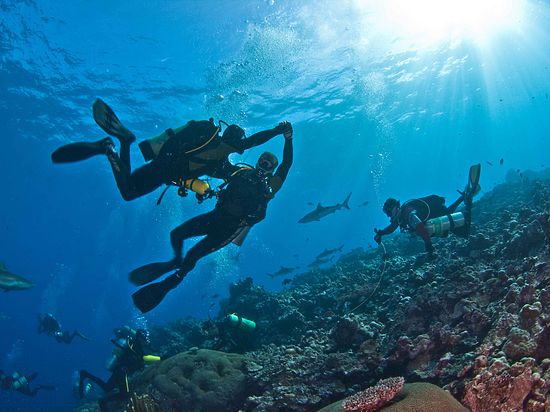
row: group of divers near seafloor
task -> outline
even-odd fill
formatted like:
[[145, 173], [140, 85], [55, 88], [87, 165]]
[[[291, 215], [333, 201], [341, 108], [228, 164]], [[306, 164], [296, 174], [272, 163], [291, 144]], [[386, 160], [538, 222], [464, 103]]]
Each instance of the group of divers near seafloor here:
[[[96, 141], [80, 141], [61, 146], [51, 154], [52, 161], [57, 164], [79, 162], [102, 154], [107, 158], [122, 199], [130, 201], [152, 192], [162, 186], [166, 186], [156, 203], [160, 203], [167, 189], [175, 185], [182, 197], [193, 191], [199, 203], [207, 199], [215, 199], [215, 207], [210, 211], [191, 218], [172, 230], [169, 236], [174, 255], [170, 260], [146, 264], [131, 271], [128, 277], [132, 283], [141, 287], [132, 296], [134, 305], [143, 313], [147, 313], [159, 305], [170, 291], [176, 288], [195, 267], [200, 259], [232, 243], [240, 246], [253, 226], [265, 219], [268, 205], [282, 187], [293, 164], [293, 128], [291, 122], [283, 121], [273, 128], [258, 132], [248, 137], [240, 126], [212, 120], [191, 120], [182, 126], [168, 129], [159, 135], [139, 142], [139, 148], [146, 163], [132, 171], [130, 148], [136, 137], [119, 119], [111, 107], [100, 98], [93, 103], [93, 118], [107, 136]], [[382, 209], [391, 222], [383, 229], [374, 229], [374, 240], [380, 245], [383, 236], [393, 233], [397, 228], [417, 235], [423, 239], [427, 260], [435, 258], [431, 237], [444, 237], [451, 233], [466, 238], [470, 232], [473, 197], [479, 192], [480, 163], [470, 167], [467, 185], [449, 207], [442, 196], [435, 195], [416, 198], [402, 203], [396, 198], [387, 198]], [[146, 363], [160, 360], [159, 356], [147, 354], [148, 336], [146, 330], [137, 330], [125, 326], [115, 330], [115, 338], [110, 341], [116, 346], [109, 367], [111, 376], [106, 382], [83, 369], [77, 374], [75, 387], [77, 396], [84, 397], [94, 383], [105, 393], [98, 403], [102, 411], [107, 411], [110, 401], [127, 399], [130, 394], [128, 375], [143, 368]], [[259, 157], [255, 165], [230, 162], [229, 156], [261, 145], [281, 134], [284, 138], [282, 161], [273, 153], [265, 151]], [[40, 389], [54, 389], [47, 385], [39, 385], [31, 390], [30, 385], [36, 374], [27, 377], [16, 372], [7, 375], [0, 371], [0, 387], [32, 396]], [[76, 337], [87, 340], [86, 336], [77, 331], [71, 333], [63, 330], [51, 313], [39, 316], [39, 333], [46, 333], [60, 343], [70, 343]], [[0, 271], [0, 288], [7, 290], [26, 289], [31, 283], [2, 267]], [[319, 205], [298, 222], [305, 223], [316, 221], [342, 208], [349, 208], [349, 194], [343, 203], [326, 207]], [[250, 321], [233, 314], [226, 320], [245, 328]], [[183, 255], [183, 241], [194, 237], [203, 237]], [[216, 189], [210, 185], [209, 177], [223, 181]]]

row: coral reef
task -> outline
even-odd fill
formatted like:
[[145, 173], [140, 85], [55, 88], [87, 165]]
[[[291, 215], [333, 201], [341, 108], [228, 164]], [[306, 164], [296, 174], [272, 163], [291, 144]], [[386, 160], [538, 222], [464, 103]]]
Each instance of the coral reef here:
[[[473, 204], [473, 234], [467, 239], [451, 236], [435, 240], [436, 259], [427, 261], [421, 255], [422, 241], [406, 234], [388, 238], [384, 260], [381, 251], [357, 249], [343, 256], [331, 267], [295, 276], [291, 287], [279, 293], [268, 293], [249, 278], [231, 285], [229, 297], [221, 302], [218, 318], [206, 321], [187, 319], [151, 331], [153, 344], [166, 357], [175, 355], [135, 377], [133, 383], [144, 393], [150, 393], [166, 412], [175, 404], [186, 404], [186, 410], [210, 410], [217, 397], [221, 401], [219, 410], [311, 412], [372, 386], [380, 379], [403, 375], [407, 382], [426, 382], [421, 387], [406, 385], [419, 400], [439, 399], [427, 410], [441, 410], [433, 406], [439, 403], [450, 405], [453, 400], [449, 393], [471, 411], [550, 411], [550, 180], [538, 179], [536, 174], [529, 174], [529, 179], [512, 180], [496, 187]], [[230, 312], [256, 321], [257, 329], [252, 332], [232, 328], [223, 319]], [[233, 355], [212, 352], [214, 360], [192, 361], [211, 352], [193, 351], [181, 354], [193, 347], [234, 353]], [[449, 404], [435, 395], [434, 384], [444, 389]], [[222, 362], [228, 375], [220, 376], [215, 362]], [[211, 387], [219, 385], [223, 392], [210, 398]], [[447, 405], [444, 410], [464, 410], [456, 403], [453, 409]], [[396, 402], [382, 410], [389, 410], [400, 403]]]

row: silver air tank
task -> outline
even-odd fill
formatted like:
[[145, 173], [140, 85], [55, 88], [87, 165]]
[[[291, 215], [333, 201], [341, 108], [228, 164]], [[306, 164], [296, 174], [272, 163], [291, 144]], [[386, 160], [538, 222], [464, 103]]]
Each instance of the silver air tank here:
[[[432, 236], [446, 236], [451, 229], [463, 227], [465, 224], [465, 218], [462, 212], [457, 212], [450, 215], [443, 216], [436, 218], [430, 219], [425, 222], [425, 226], [429, 235]], [[452, 227], [451, 223], [451, 218], [455, 226]]]

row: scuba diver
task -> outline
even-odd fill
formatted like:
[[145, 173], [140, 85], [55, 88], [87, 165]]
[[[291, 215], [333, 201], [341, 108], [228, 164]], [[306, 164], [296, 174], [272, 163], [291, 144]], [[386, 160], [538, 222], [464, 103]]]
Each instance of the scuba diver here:
[[[230, 153], [242, 153], [246, 150], [265, 143], [277, 135], [286, 133], [292, 126], [287, 122], [281, 122], [275, 128], [259, 132], [247, 138], [243, 129], [236, 125], [228, 125], [220, 137], [221, 121], [217, 127], [212, 119], [201, 121], [191, 120], [186, 124], [173, 130], [169, 128], [159, 136], [140, 142], [139, 147], [144, 158], [148, 163], [132, 171], [130, 157], [130, 146], [136, 139], [135, 135], [122, 124], [112, 109], [102, 99], [97, 99], [93, 105], [94, 120], [109, 136], [94, 142], [78, 142], [65, 145], [54, 151], [51, 156], [53, 163], [64, 163], [80, 161], [101, 154], [107, 155], [119, 190], [124, 200], [130, 201], [153, 191], [163, 184], [180, 186], [180, 194], [185, 195], [187, 188], [197, 192], [199, 201], [213, 194], [205, 182], [199, 182], [197, 190], [195, 186], [198, 178], [205, 175], [221, 179], [226, 178], [237, 169], [227, 160]], [[114, 136], [120, 143], [120, 157], [116, 152], [114, 143], [110, 136]]]
[[[400, 226], [401, 231], [414, 232], [423, 239], [426, 253], [429, 259], [433, 258], [434, 249], [430, 238], [436, 236], [445, 237], [450, 232], [462, 237], [468, 237], [470, 232], [472, 203], [474, 195], [478, 193], [480, 189], [479, 182], [481, 167], [479, 163], [470, 167], [468, 184], [462, 192], [458, 191], [461, 196], [447, 208], [444, 197], [432, 195], [421, 198], [409, 200], [402, 205], [398, 199], [388, 198], [385, 202], [383, 208], [384, 213], [390, 218], [390, 225], [383, 229], [374, 229], [375, 233], [374, 239], [376, 243], [381, 244], [382, 236], [393, 233]], [[465, 207], [462, 212], [454, 213], [462, 202]]]
[[[285, 140], [282, 164], [278, 167], [278, 159], [273, 153], [265, 152], [260, 156], [255, 167], [244, 167], [235, 171], [219, 192], [215, 208], [209, 212], [190, 219], [173, 230], [170, 235], [175, 256], [171, 261], [147, 264], [131, 272], [129, 278], [135, 285], [142, 285], [151, 282], [173, 269], [178, 270], [162, 281], [143, 287], [132, 295], [134, 303], [139, 310], [144, 313], [153, 309], [161, 302], [169, 291], [177, 287], [188, 273], [194, 268], [198, 260], [224, 247], [232, 242], [240, 246], [251, 227], [265, 218], [268, 203], [282, 187], [293, 161], [292, 129], [289, 123], [288, 128], [284, 134]], [[197, 236], [206, 236], [195, 245], [182, 257], [183, 240]]]
[[38, 334], [45, 333], [49, 336], [53, 337], [58, 343], [63, 343], [70, 344], [76, 336], [80, 337], [81, 339], [89, 341], [90, 339], [76, 330], [71, 333], [68, 331], [62, 331], [61, 326], [57, 319], [50, 313], [46, 313], [46, 314], [38, 316]]
[[136, 330], [126, 326], [114, 330], [116, 339], [111, 340], [114, 346], [113, 355], [109, 362], [108, 367], [112, 374], [107, 382], [85, 370], [80, 370], [77, 386], [79, 397], [83, 398], [88, 387], [85, 383], [86, 380], [90, 380], [96, 384], [105, 392], [105, 396], [101, 398], [98, 402], [101, 411], [104, 412], [108, 410], [107, 406], [110, 402], [127, 399], [130, 395], [130, 390], [128, 380], [129, 375], [144, 368], [146, 363], [160, 361], [160, 357], [146, 354], [145, 348], [149, 343], [148, 335], [146, 331], [141, 329]]
[[13, 390], [21, 393], [27, 396], [34, 397], [40, 389], [45, 390], [55, 390], [56, 386], [48, 385], [37, 384], [35, 388], [33, 389], [30, 388], [30, 382], [36, 378], [38, 374], [36, 372], [29, 376], [23, 375], [16, 371], [11, 375], [7, 375], [0, 369], [0, 387], [5, 390]]

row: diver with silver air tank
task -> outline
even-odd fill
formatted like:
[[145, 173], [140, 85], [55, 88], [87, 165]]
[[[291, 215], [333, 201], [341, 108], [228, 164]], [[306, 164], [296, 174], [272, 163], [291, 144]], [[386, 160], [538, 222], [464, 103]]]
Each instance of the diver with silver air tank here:
[[462, 227], [466, 226], [466, 220], [463, 212], [456, 212], [451, 214], [440, 217], [434, 218], [427, 220], [424, 224], [429, 235], [433, 237], [443, 237], [447, 236], [449, 232]]
[[[375, 233], [374, 240], [380, 244], [383, 236], [394, 232], [399, 227], [401, 231], [412, 232], [418, 235], [423, 239], [428, 258], [433, 258], [434, 249], [430, 237], [446, 237], [450, 232], [462, 237], [468, 237], [470, 233], [471, 213], [473, 198], [480, 190], [479, 182], [481, 167], [480, 163], [470, 167], [468, 182], [463, 192], [459, 191], [460, 197], [448, 207], [445, 204], [445, 199], [437, 195], [432, 195], [407, 201], [402, 206], [399, 200], [389, 197], [384, 204], [383, 211], [390, 219], [390, 223], [385, 229], [374, 229]], [[464, 209], [460, 213], [455, 210], [464, 202]]]

